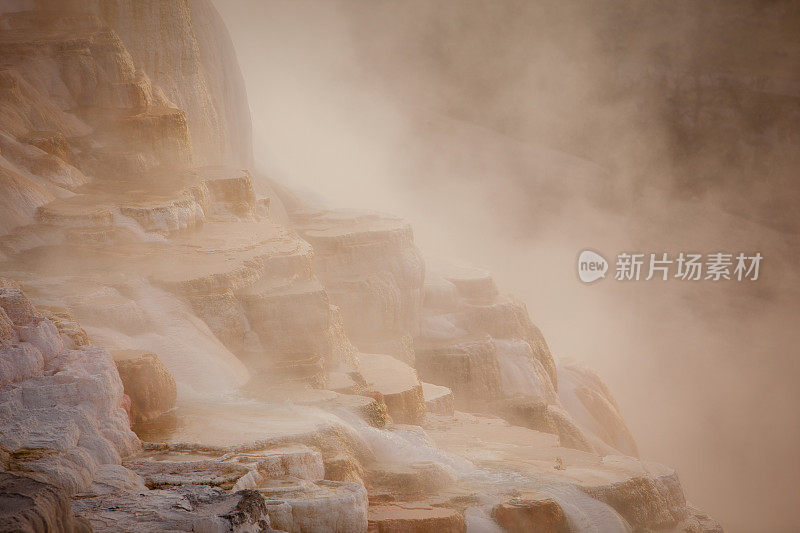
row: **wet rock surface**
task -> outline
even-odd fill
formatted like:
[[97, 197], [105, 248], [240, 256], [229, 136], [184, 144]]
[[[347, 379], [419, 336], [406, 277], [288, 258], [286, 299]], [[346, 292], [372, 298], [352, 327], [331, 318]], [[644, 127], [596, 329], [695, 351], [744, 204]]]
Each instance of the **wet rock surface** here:
[[40, 482], [30, 478], [9, 473], [0, 472], [0, 531], [62, 531], [66, 533], [82, 533], [92, 531], [88, 523], [75, 517], [72, 511], [68, 494], [55, 486]]
[[131, 423], [135, 424], [156, 418], [175, 407], [177, 396], [176, 384], [172, 376], [155, 354], [139, 351], [118, 351], [112, 353], [125, 392], [131, 400], [130, 413]]

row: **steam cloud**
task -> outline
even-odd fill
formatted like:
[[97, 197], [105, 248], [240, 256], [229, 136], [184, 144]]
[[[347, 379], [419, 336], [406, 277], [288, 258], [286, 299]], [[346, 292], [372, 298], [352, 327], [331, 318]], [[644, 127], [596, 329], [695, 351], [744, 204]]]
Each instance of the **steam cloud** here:
[[[270, 1], [216, 1], [236, 44], [253, 112], [256, 162], [266, 174], [294, 188], [313, 189], [330, 205], [386, 209], [412, 220], [419, 245], [430, 256], [455, 256], [494, 271], [501, 286], [522, 296], [557, 356], [586, 360], [608, 380], [646, 458], [677, 466], [688, 495], [731, 530], [785, 529], [799, 522], [796, 450], [800, 442], [797, 347], [797, 217], [799, 54], [787, 52], [800, 46], [800, 9], [789, 2], [638, 2], [520, 1]], [[609, 278], [587, 287], [577, 280], [574, 269], [576, 254], [590, 246], [610, 259], [619, 252], [762, 252], [762, 279], [754, 283], [613, 282]]]

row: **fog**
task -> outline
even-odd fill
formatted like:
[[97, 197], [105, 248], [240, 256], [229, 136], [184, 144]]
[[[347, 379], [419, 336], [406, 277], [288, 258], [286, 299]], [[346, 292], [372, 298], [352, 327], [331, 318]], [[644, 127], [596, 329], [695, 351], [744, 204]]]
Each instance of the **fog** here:
[[[414, 224], [416, 241], [427, 257], [452, 257], [492, 270], [501, 288], [522, 297], [557, 357], [579, 359], [597, 369], [613, 390], [644, 457], [677, 467], [688, 498], [732, 531], [789, 530], [800, 521], [797, 452], [800, 439], [796, 316], [800, 308], [796, 286], [798, 169], [800, 40], [798, 9], [788, 2], [657, 2], [407, 2], [219, 0], [216, 4], [235, 42], [252, 110], [257, 168], [267, 176], [330, 205], [384, 210], [405, 216]], [[600, 251], [611, 263], [618, 252], [760, 252], [764, 257], [758, 282], [614, 282], [612, 278], [584, 286], [575, 275], [576, 255], [586, 247]]]

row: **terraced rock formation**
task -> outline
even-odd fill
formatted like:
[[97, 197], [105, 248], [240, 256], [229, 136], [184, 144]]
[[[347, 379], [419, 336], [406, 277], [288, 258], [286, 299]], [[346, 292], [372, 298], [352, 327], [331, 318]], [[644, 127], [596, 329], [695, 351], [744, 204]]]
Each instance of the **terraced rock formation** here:
[[488, 272], [459, 265], [426, 265], [409, 224], [399, 217], [375, 213], [313, 208], [251, 171], [249, 116], [233, 49], [213, 6], [202, 0], [179, 2], [22, 2], [0, 12], [0, 344], [0, 508], [1, 527], [85, 531], [274, 531], [303, 532], [521, 530], [617, 531], [682, 528], [713, 532], [716, 523], [687, 504], [676, 474], [668, 468], [635, 459], [637, 449], [611, 393], [596, 374], [576, 364], [559, 364], [522, 303], [500, 291]]

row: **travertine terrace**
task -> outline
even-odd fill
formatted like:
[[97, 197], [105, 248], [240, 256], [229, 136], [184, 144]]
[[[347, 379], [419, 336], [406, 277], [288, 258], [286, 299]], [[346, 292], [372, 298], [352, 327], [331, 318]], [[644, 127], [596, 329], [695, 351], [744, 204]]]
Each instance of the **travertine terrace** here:
[[496, 285], [489, 272], [456, 264], [427, 264], [408, 222], [389, 214], [316, 208], [253, 169], [248, 108], [240, 71], [226, 30], [210, 1], [39, 1], [2, 3], [0, 23], [0, 530], [385, 532], [685, 530], [699, 532], [721, 531], [716, 523], [688, 503], [675, 470], [637, 458], [637, 448], [610, 391], [591, 369], [555, 358], [524, 304]]

